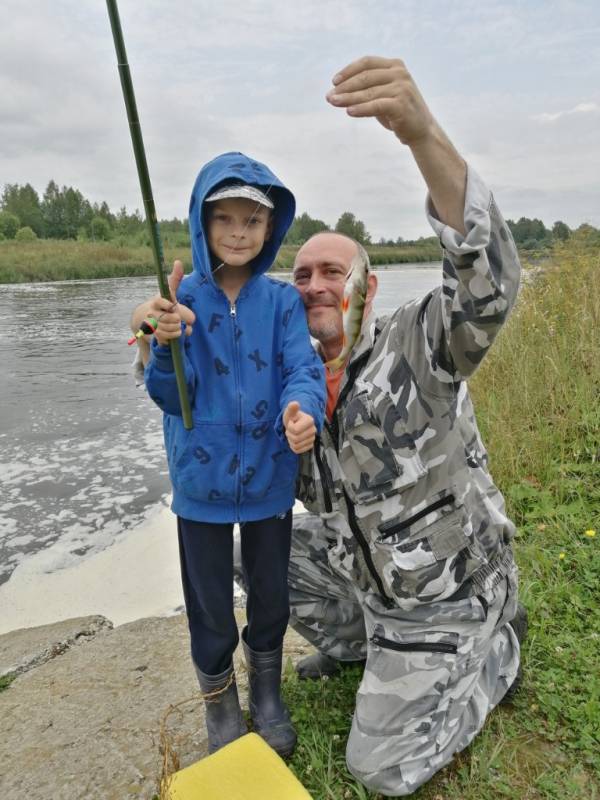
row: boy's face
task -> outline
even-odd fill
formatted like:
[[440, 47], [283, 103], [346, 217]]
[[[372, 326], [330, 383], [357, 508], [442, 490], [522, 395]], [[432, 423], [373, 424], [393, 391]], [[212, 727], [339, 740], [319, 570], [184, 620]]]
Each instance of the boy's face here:
[[265, 241], [269, 240], [272, 232], [272, 214], [269, 208], [245, 198], [228, 198], [207, 204], [207, 238], [210, 249], [214, 256], [227, 265], [238, 267], [246, 265], [260, 253]]

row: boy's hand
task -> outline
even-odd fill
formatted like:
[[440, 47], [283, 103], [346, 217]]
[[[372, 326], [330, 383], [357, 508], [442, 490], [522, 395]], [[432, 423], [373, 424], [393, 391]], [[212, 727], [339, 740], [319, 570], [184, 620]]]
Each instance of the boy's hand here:
[[309, 451], [313, 446], [316, 434], [316, 427], [312, 416], [300, 410], [300, 404], [295, 401], [291, 401], [287, 406], [283, 415], [283, 423], [286, 435], [290, 448], [294, 453], [299, 454]]
[[160, 345], [167, 345], [172, 339], [179, 338], [181, 334], [181, 321], [186, 324], [185, 333], [189, 336], [192, 332], [192, 326], [195, 321], [195, 315], [190, 309], [176, 301], [177, 290], [184, 276], [183, 264], [179, 261], [175, 261], [172, 272], [167, 278], [172, 300], [164, 298], [160, 295], [154, 296], [144, 308], [144, 317], [153, 316], [158, 320], [158, 325], [154, 335]]

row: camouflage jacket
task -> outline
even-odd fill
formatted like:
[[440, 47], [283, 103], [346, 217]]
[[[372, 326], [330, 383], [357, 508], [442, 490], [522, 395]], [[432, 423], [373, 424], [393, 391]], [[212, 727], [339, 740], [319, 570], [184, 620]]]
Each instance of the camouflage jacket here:
[[321, 514], [324, 524], [340, 537], [340, 526], [332, 520], [344, 517], [342, 540], [329, 554], [336, 568], [363, 587], [380, 593], [389, 603], [408, 609], [423, 603], [478, 594], [502, 577], [513, 563], [510, 542], [516, 529], [505, 513], [504, 500], [489, 475], [487, 454], [478, 430], [466, 382], [479, 365], [508, 316], [517, 296], [520, 267], [515, 245], [487, 187], [472, 170], [468, 172], [464, 237], [428, 214], [444, 248], [442, 285], [421, 299], [403, 305], [387, 319], [366, 318], [342, 380], [338, 402], [331, 422], [326, 425], [312, 453], [302, 458], [298, 484], [298, 496], [309, 510]]

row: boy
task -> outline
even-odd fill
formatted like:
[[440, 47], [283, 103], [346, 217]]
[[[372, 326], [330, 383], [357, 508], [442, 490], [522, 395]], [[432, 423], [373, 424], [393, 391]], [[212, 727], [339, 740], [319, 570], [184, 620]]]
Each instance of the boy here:
[[248, 585], [247, 626], [241, 634], [249, 673], [249, 704], [255, 730], [281, 755], [291, 755], [297, 738], [280, 694], [282, 643], [289, 615], [287, 576], [298, 452], [309, 450], [323, 419], [325, 396], [323, 367], [310, 343], [303, 304], [293, 286], [265, 277], [295, 213], [294, 198], [266, 166], [237, 153], [226, 153], [209, 162], [199, 173], [191, 196], [189, 219], [194, 270], [181, 283], [176, 297], [195, 313], [196, 322], [190, 337], [181, 337], [183, 358], [194, 423], [193, 431], [184, 430], [169, 346], [170, 339], [181, 336], [181, 322], [176, 305], [159, 319], [144, 377], [148, 392], [164, 413], [165, 442], [173, 491], [173, 511], [177, 513], [183, 586], [191, 638], [192, 656], [205, 701], [210, 753], [246, 732], [238, 700], [231, 658], [239, 639], [233, 609], [232, 528], [240, 522], [243, 565]]

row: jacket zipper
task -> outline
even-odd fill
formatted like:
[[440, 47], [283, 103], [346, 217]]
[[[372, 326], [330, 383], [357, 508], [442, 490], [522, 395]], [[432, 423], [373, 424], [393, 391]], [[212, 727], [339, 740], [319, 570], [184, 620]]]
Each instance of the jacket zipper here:
[[453, 654], [457, 654], [457, 644], [443, 643], [444, 642], [434, 643], [421, 642], [403, 643], [394, 641], [375, 634], [370, 640], [374, 644], [385, 649], [389, 649], [401, 652], [407, 651], [426, 652], [436, 652]]
[[[385, 605], [389, 608], [394, 606], [394, 601], [386, 594], [381, 577], [375, 567], [368, 544], [357, 521], [354, 506], [342, 482], [344, 499], [348, 510], [348, 521], [351, 531], [358, 542], [368, 569], [376, 585]], [[340, 393], [333, 412], [331, 425], [325, 420], [325, 425], [333, 442], [336, 453], [339, 457], [339, 427], [337, 415], [338, 409], [353, 387], [358, 373], [368, 359], [370, 353], [368, 351], [350, 365], [348, 378], [344, 390]]]
[[323, 490], [325, 506], [326, 512], [331, 512], [333, 507], [331, 498], [333, 494], [333, 481], [328, 469], [326, 469], [323, 460], [321, 451], [322, 445], [320, 436], [317, 436], [316, 439], [314, 451]]
[[[385, 604], [390, 607], [394, 602], [386, 595], [381, 578], [376, 569], [372, 559], [368, 544], [357, 522], [354, 506], [344, 487], [343, 492], [348, 512], [348, 521], [351, 531], [358, 542], [368, 569]], [[331, 512], [333, 508], [331, 498], [334, 494], [333, 481], [329, 469], [323, 459], [321, 450], [322, 446], [320, 437], [318, 436], [314, 452], [323, 488], [326, 512]], [[329, 424], [325, 421], [325, 426], [331, 435]]]
[[382, 580], [374, 565], [368, 544], [357, 522], [354, 505], [350, 499], [344, 486], [343, 492], [348, 512], [348, 522], [351, 529], [361, 548], [366, 565], [374, 580], [378, 588], [380, 594], [384, 602], [387, 607], [392, 607], [394, 603], [385, 592]]
[[449, 494], [444, 496], [407, 519], [397, 523], [386, 523], [378, 526], [382, 534], [381, 539], [385, 539], [408, 528], [414, 523], [430, 513], [444, 506], [454, 503], [455, 499], [454, 494]]
[[232, 322], [233, 342], [236, 387], [238, 400], [238, 431], [239, 453], [239, 463], [236, 480], [236, 512], [235, 516], [239, 521], [241, 498], [241, 473], [243, 461], [242, 409], [241, 388], [239, 369], [239, 362], [238, 341], [236, 336], [237, 322], [237, 313], [235, 303], [230, 303], [230, 317]]

